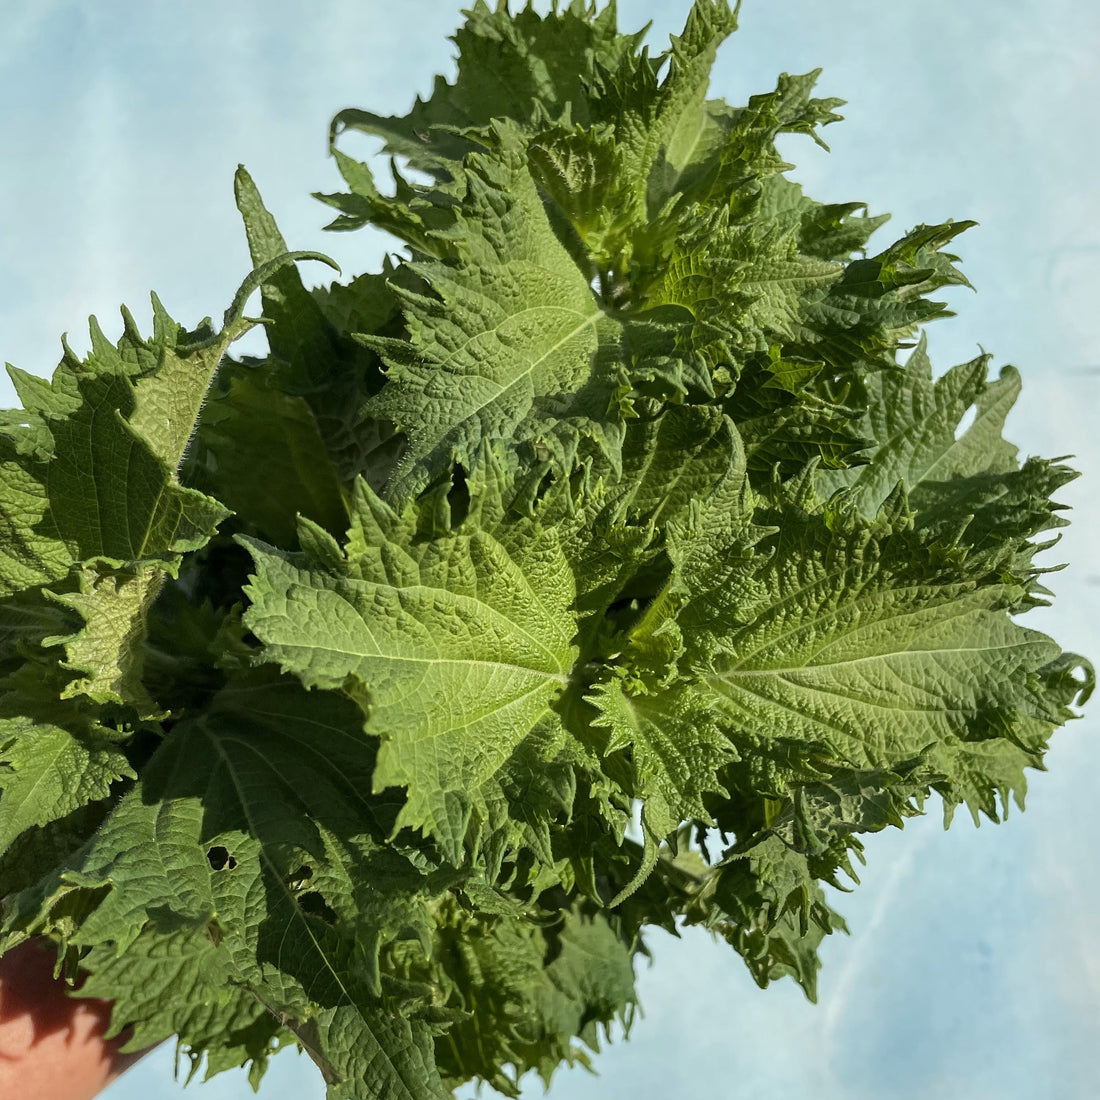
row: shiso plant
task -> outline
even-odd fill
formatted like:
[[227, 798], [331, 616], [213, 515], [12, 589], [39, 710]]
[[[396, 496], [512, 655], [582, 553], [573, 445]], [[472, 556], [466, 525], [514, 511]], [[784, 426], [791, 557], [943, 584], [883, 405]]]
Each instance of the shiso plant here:
[[[478, 2], [457, 34], [458, 72], [402, 118], [345, 109], [332, 122], [332, 151], [348, 190], [320, 197], [338, 212], [332, 230], [376, 225], [403, 243], [378, 272], [307, 290], [298, 267], [320, 253], [290, 252], [250, 177], [240, 169], [235, 189], [255, 267], [219, 326], [181, 327], [154, 297], [150, 336], [126, 313], [117, 343], [92, 323], [90, 354], [65, 353], [51, 383], [9, 367], [23, 409], [0, 414], [0, 949], [46, 936], [66, 973], [87, 975], [76, 995], [108, 998], [134, 1049], [175, 1035], [195, 1074], [245, 1066], [254, 1085], [279, 1047], [298, 1044], [318, 1063], [333, 1100], [438, 1100], [473, 1078], [515, 1097], [523, 1074], [588, 1060], [612, 1022], [634, 1016], [633, 965], [649, 929], [702, 925], [741, 955], [759, 985], [790, 975], [813, 999], [821, 938], [843, 926], [821, 887], [854, 882], [863, 834], [901, 825], [937, 795], [945, 813], [1000, 819], [1094, 680], [1089, 664], [1015, 619], [1046, 600], [1036, 538], [1066, 523], [1050, 495], [1075, 475], [1057, 460], [1021, 459], [1001, 431], [1021, 384], [1010, 366], [991, 378], [985, 355], [934, 377], [921, 328], [948, 310], [931, 295], [966, 281], [945, 249], [971, 222], [920, 225], [884, 247], [868, 245], [886, 217], [806, 197], [775, 148], [779, 134], [819, 135], [841, 104], [811, 95], [816, 75], [788, 76], [740, 109], [707, 97], [710, 65], [737, 18], [725, 0], [697, 0], [669, 50], [656, 56], [585, 0], [541, 14]], [[349, 129], [380, 137], [394, 162], [390, 186], [340, 147]], [[233, 341], [260, 324], [269, 354], [233, 357]]]

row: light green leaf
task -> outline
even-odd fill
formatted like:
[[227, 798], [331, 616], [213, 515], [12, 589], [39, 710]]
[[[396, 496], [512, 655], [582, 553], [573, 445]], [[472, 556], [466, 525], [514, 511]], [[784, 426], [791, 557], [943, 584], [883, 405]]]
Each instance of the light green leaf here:
[[692, 818], [708, 823], [711, 817], [702, 799], [707, 792], [728, 795], [718, 777], [721, 768], [737, 755], [720, 723], [719, 716], [709, 708], [703, 695], [683, 687], [669, 688], [656, 695], [628, 694], [619, 680], [597, 684], [587, 699], [600, 712], [592, 724], [607, 728], [610, 734], [606, 750], [609, 754], [631, 746], [634, 771], [637, 778], [635, 795], [643, 801], [642, 818], [644, 827], [658, 842], [673, 834], [683, 821]]
[[[1018, 468], [1016, 447], [1001, 438], [1005, 420], [1020, 391], [1019, 373], [1007, 367], [996, 382], [987, 382], [988, 356], [954, 367], [934, 383], [925, 339], [923, 335], [904, 367], [875, 374], [868, 382], [868, 408], [860, 427], [861, 433], [874, 442], [866, 454], [867, 464], [852, 469], [820, 471], [817, 476], [820, 491], [827, 495], [842, 487], [850, 488], [855, 506], [868, 518], [874, 518], [899, 481], [913, 493], [927, 482], [946, 482], [983, 473], [1001, 474]], [[964, 414], [972, 407], [977, 415], [963, 432], [957, 432]]]
[[146, 565], [130, 571], [108, 572], [86, 567], [79, 572], [79, 592], [54, 596], [58, 603], [78, 613], [86, 623], [83, 628], [70, 636], [54, 636], [44, 639], [44, 645], [65, 645], [64, 667], [85, 674], [65, 685], [61, 698], [85, 695], [96, 703], [118, 702], [135, 707], [143, 717], [162, 717], [142, 682], [147, 614], [160, 589], [161, 573], [154, 567]]
[[620, 328], [603, 311], [585, 276], [554, 234], [527, 166], [525, 141], [516, 127], [497, 122], [493, 128], [494, 150], [469, 156], [465, 169], [465, 195], [454, 230], [447, 237], [454, 259], [411, 266], [424, 281], [426, 294], [396, 288], [405, 305], [409, 340], [362, 337], [369, 346], [377, 349], [389, 367], [387, 385], [370, 406], [373, 416], [390, 420], [408, 437], [408, 449], [386, 495], [397, 500], [416, 494], [455, 463], [472, 472], [484, 442], [518, 440], [545, 450], [558, 468], [569, 469], [583, 437], [593, 439], [604, 453], [615, 456], [621, 443], [622, 426], [614, 407], [622, 381], [615, 370]]
[[60, 726], [35, 724], [29, 721], [8, 718], [0, 721], [0, 851], [6, 851], [16, 837], [29, 828], [43, 826], [70, 813], [88, 802], [108, 797], [113, 783], [124, 777], [134, 778], [135, 774], [121, 749], [106, 738], [79, 738]]
[[453, 864], [465, 862], [464, 845], [474, 844], [491, 817], [487, 803], [534, 730], [556, 746], [564, 736], [550, 706], [567, 685], [575, 656], [572, 576], [554, 531], [541, 529], [536, 520], [516, 520], [515, 529], [496, 533], [472, 523], [450, 535], [416, 541], [416, 509], [398, 515], [360, 482], [345, 561], [279, 553], [255, 540], [244, 540], [257, 564], [245, 623], [265, 645], [264, 656], [312, 687], [339, 688], [351, 681], [364, 696], [369, 732], [381, 739], [373, 788], [407, 787], [407, 801], [397, 821], [435, 838]]
[[[1007, 614], [1019, 594], [1009, 586], [969, 579], [963, 563], [935, 560], [898, 514], [871, 527], [836, 514], [803, 514], [788, 504], [782, 530], [759, 547], [772, 552], [766, 563], [745, 568], [760, 589], [734, 588], [714, 606], [715, 627], [691, 638], [724, 637], [708, 654], [696, 647], [687, 657], [701, 676], [701, 687], [733, 730], [745, 730], [756, 752], [818, 754], [856, 768], [894, 768], [925, 753], [949, 806], [958, 801], [980, 804], [969, 769], [952, 767], [953, 745], [990, 742], [1011, 743], [1027, 735], [1033, 762], [1066, 713], [1051, 675], [1061, 651], [1048, 637], [1017, 625]], [[707, 606], [697, 603], [696, 614], [708, 618]]]
[[66, 359], [54, 380], [58, 407], [67, 406], [62, 399], [70, 397], [77, 407], [62, 417], [48, 415], [37, 421], [50, 436], [49, 456], [20, 455], [9, 437], [0, 436], [0, 592], [5, 595], [63, 579], [74, 563], [104, 558], [116, 562], [156, 562], [168, 567], [182, 553], [201, 544], [227, 512], [216, 502], [180, 485], [148, 441], [133, 430], [124, 417], [134, 409], [134, 390], [122, 358], [107, 354], [108, 345], [97, 336], [89, 363]]

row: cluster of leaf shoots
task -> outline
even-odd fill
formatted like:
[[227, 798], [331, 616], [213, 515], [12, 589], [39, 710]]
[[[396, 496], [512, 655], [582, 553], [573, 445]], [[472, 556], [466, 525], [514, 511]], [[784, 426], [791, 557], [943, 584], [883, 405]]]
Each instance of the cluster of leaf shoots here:
[[[348, 109], [333, 121], [333, 152], [349, 191], [321, 197], [340, 212], [330, 229], [380, 226], [406, 247], [379, 272], [309, 291], [272, 218], [243, 169], [235, 189], [255, 267], [220, 328], [182, 329], [154, 298], [153, 335], [142, 337], [129, 313], [116, 344], [93, 323], [90, 355], [65, 354], [51, 382], [11, 369], [23, 409], [0, 414], [0, 876], [5, 950], [34, 935], [54, 940], [67, 973], [88, 975], [79, 995], [107, 997], [135, 1049], [175, 1034], [196, 1071], [248, 1065], [254, 1083], [279, 1046], [298, 1043], [319, 1063], [333, 1098], [430, 1100], [475, 1077], [514, 1097], [522, 1074], [578, 1061], [634, 1009], [633, 965], [647, 927], [705, 926], [741, 955], [759, 985], [789, 974], [813, 997], [820, 940], [843, 925], [821, 888], [853, 881], [861, 834], [901, 825], [936, 791], [944, 806], [999, 820], [1092, 680], [1087, 664], [1013, 618], [1044, 600], [1033, 536], [1064, 524], [1049, 495], [1075, 475], [1062, 464], [1018, 455], [1000, 434], [1020, 381], [1011, 367], [990, 380], [985, 356], [933, 377], [919, 327], [947, 310], [927, 295], [965, 281], [944, 249], [970, 222], [922, 225], [872, 255], [866, 243], [882, 222], [860, 203], [820, 204], [788, 179], [775, 139], [836, 121], [838, 101], [811, 97], [815, 74], [788, 76], [740, 109], [706, 97], [711, 64], [737, 17], [724, 0], [698, 0], [668, 52], [655, 56], [583, 0], [545, 15], [477, 3], [458, 35], [458, 73], [400, 119]], [[395, 161], [390, 189], [335, 144], [346, 129], [381, 137]], [[232, 341], [262, 323], [270, 354], [233, 358]], [[244, 314], [258, 287], [263, 317]]]

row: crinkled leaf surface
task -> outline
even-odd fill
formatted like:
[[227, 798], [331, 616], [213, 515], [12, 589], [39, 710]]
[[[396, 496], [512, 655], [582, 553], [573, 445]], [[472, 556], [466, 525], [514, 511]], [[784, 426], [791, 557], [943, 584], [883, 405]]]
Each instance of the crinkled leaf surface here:
[[222, 502], [180, 484], [178, 474], [215, 372], [229, 344], [252, 325], [241, 316], [248, 296], [265, 277], [299, 255], [284, 254], [270, 259], [245, 281], [227, 312], [221, 333], [213, 333], [208, 322], [192, 334], [173, 321], [153, 296], [154, 336], [141, 338], [130, 314], [123, 309], [124, 333], [113, 346], [92, 318], [90, 355], [81, 361], [68, 349], [50, 384], [14, 370], [10, 372], [25, 408], [25, 419], [0, 437], [0, 596], [59, 582], [79, 573], [79, 586], [60, 598], [87, 623], [83, 631], [52, 641], [66, 646], [66, 666], [88, 674], [68, 690], [85, 693], [96, 702], [121, 702], [149, 716], [150, 702], [140, 683], [145, 616], [167, 574], [175, 574], [182, 556], [203, 546], [230, 512]]
[[111, 1033], [132, 1027], [125, 1049], [138, 1051], [173, 1037], [187, 1049], [193, 1075], [206, 1060], [205, 1080], [222, 1070], [250, 1065], [250, 1082], [257, 1083], [265, 1070], [269, 1055], [288, 1041], [289, 1034], [244, 987], [226, 984], [228, 948], [214, 942], [206, 928], [192, 928], [166, 934], [153, 929], [144, 932], [120, 956], [110, 944], [94, 947], [83, 960], [90, 976], [81, 988], [81, 994], [90, 997], [104, 996], [113, 1001]]
[[414, 168], [445, 175], [453, 163], [461, 160], [470, 147], [454, 130], [485, 126], [493, 118], [508, 118], [525, 124], [541, 112], [555, 118], [567, 110], [579, 122], [589, 122], [590, 84], [599, 68], [614, 68], [622, 54], [635, 48], [643, 35], [623, 35], [616, 28], [614, 4], [599, 12], [586, 0], [572, 0], [566, 8], [541, 17], [529, 6], [512, 16], [501, 4], [494, 10], [483, 0], [477, 0], [454, 40], [460, 51], [457, 78], [453, 85], [438, 77], [430, 100], [418, 100], [408, 116], [384, 118], [366, 110], [342, 110], [333, 121], [333, 135], [350, 128], [385, 138], [387, 150], [405, 156]]
[[311, 687], [339, 688], [351, 680], [364, 695], [370, 732], [381, 740], [374, 790], [402, 785], [409, 795], [398, 821], [436, 838], [451, 861], [461, 863], [468, 830], [478, 831], [493, 822], [487, 800], [534, 730], [552, 743], [563, 735], [551, 705], [567, 684], [574, 658], [571, 574], [555, 533], [527, 520], [501, 535], [468, 521], [469, 530], [417, 543], [416, 509], [397, 514], [360, 482], [346, 555], [332, 542], [325, 557], [282, 554], [253, 541], [248, 544], [257, 566], [245, 623], [265, 645], [264, 655]]
[[[0, 562], [0, 580], [6, 594], [63, 578], [74, 563], [105, 557], [119, 563], [164, 562], [200, 545], [227, 511], [216, 502], [174, 483], [175, 468], [166, 459], [177, 439], [166, 439], [161, 450], [130, 422], [139, 409], [134, 378], [174, 350], [175, 333], [167, 334], [172, 323], [160, 312], [162, 346], [146, 344], [127, 320], [127, 331], [116, 348], [93, 325], [93, 351], [84, 363], [67, 354], [51, 386], [22, 387], [29, 427], [0, 438], [0, 500], [5, 534]], [[28, 454], [19, 454], [20, 441], [34, 430], [44, 445]], [[208, 364], [200, 362], [191, 368], [199, 375]]]
[[[1039, 537], [1065, 523], [1053, 496], [1074, 474], [1056, 460], [1020, 457], [1001, 433], [1021, 380], [1011, 367], [990, 379], [987, 356], [934, 376], [921, 326], [949, 312], [934, 293], [967, 282], [948, 249], [969, 221], [916, 226], [889, 244], [870, 244], [884, 220], [862, 202], [818, 203], [790, 178], [776, 141], [836, 123], [839, 101], [814, 97], [816, 74], [788, 75], [740, 108], [708, 97], [709, 68], [738, 15], [725, 0], [697, 0], [668, 52], [654, 55], [586, 0], [517, 12], [478, 1], [457, 36], [457, 73], [403, 117], [342, 110], [332, 126], [381, 137], [394, 158], [392, 189], [341, 148], [332, 148], [349, 193], [324, 196], [342, 230], [374, 224], [406, 249], [349, 282], [308, 290], [259, 191], [242, 167], [234, 185], [254, 266], [220, 329], [183, 330], [154, 302], [153, 336], [142, 338], [129, 315], [114, 345], [94, 325], [90, 356], [66, 355], [52, 383], [12, 371], [24, 409], [0, 414], [0, 950], [38, 933], [50, 938], [138, 1045], [175, 1034], [194, 1071], [246, 1066], [253, 1085], [278, 1047], [297, 1043], [319, 1064], [332, 1100], [439, 1100], [472, 1078], [517, 1097], [524, 1073], [589, 1061], [609, 1023], [633, 1017], [633, 962], [649, 929], [701, 924], [739, 953], [760, 986], [789, 975], [815, 998], [822, 937], [845, 927], [825, 891], [855, 882], [865, 834], [900, 827], [932, 802], [1000, 821], [1093, 681], [1090, 665], [1017, 620], [1047, 598]], [[267, 353], [231, 359], [232, 338], [256, 322], [267, 331]], [[242, 317], [259, 288], [263, 318]]]
[[[316, 1057], [338, 1096], [365, 1100], [379, 1096], [431, 1097], [444, 1095], [432, 1068], [427, 1027], [391, 1017], [371, 983], [347, 930], [331, 926], [333, 907], [357, 913], [354, 892], [369, 888], [371, 851], [377, 854], [383, 876], [394, 859], [370, 840], [387, 816], [386, 805], [364, 794], [362, 773], [369, 774], [373, 751], [359, 729], [353, 703], [267, 678], [229, 688], [208, 715], [177, 728], [143, 774], [141, 785], [124, 799], [85, 848], [51, 880], [15, 899], [14, 922], [34, 928], [72, 891], [107, 891], [70, 942], [121, 953], [155, 931], [173, 934], [189, 929], [212, 935], [219, 952], [186, 961], [188, 978], [173, 1001], [156, 998], [157, 1012], [185, 1031], [197, 1006], [186, 997], [198, 981], [209, 1000], [212, 988], [240, 985], [287, 1026]], [[345, 863], [344, 896], [331, 893], [331, 903], [297, 881], [312, 879], [310, 861]], [[403, 883], [414, 895], [424, 876], [406, 862]], [[385, 928], [373, 911], [375, 943]], [[123, 1000], [119, 1012], [133, 1011], [132, 1000]], [[400, 906], [400, 897], [392, 893], [383, 901]], [[389, 871], [391, 892], [401, 880]]]
[[66, 678], [56, 667], [28, 664], [4, 681], [0, 704], [0, 856], [9, 849], [17, 837], [29, 830], [64, 818], [89, 803], [107, 798], [115, 781], [136, 776], [120, 745], [118, 733], [100, 724], [77, 703], [62, 698]]
[[462, 1004], [467, 1013], [438, 1048], [441, 1070], [454, 1083], [480, 1076], [505, 1095], [518, 1098], [523, 1069], [535, 1069], [547, 1085], [560, 1064], [591, 1064], [587, 1052], [570, 1040], [579, 1036], [592, 1050], [599, 1050], [599, 1029], [618, 1017], [630, 1024], [635, 997], [630, 947], [604, 914], [566, 910], [557, 926], [549, 929], [515, 917], [486, 922], [456, 914], [454, 922], [448, 921], [428, 964], [407, 959], [408, 973], [431, 971], [441, 987]]
[[622, 431], [612, 414], [616, 391], [615, 356], [620, 327], [606, 315], [587, 279], [554, 234], [526, 164], [525, 144], [518, 129], [501, 124], [495, 128], [496, 149], [468, 157], [465, 172], [466, 192], [453, 230], [446, 236], [455, 258], [413, 267], [431, 294], [403, 292], [410, 340], [369, 339], [389, 366], [388, 384], [371, 405], [375, 416], [393, 421], [406, 435], [410, 444], [388, 494], [397, 497], [420, 490], [453, 462], [470, 469], [483, 442], [519, 438], [543, 445], [568, 469], [582, 435], [594, 438], [605, 452], [617, 452]]

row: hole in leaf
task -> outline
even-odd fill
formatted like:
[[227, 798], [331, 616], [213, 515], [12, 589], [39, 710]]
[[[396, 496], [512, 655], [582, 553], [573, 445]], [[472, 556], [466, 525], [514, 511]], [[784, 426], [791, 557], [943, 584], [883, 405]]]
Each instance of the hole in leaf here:
[[218, 871], [225, 869], [232, 870], [236, 868], [237, 862], [228, 849], [223, 846], [218, 845], [210, 848], [207, 853], [208, 863], [213, 870]]
[[315, 891], [309, 891], [298, 896], [297, 901], [300, 909], [304, 912], [318, 917], [330, 925], [335, 925], [337, 918], [335, 911], [326, 903], [321, 894]]
[[971, 428], [975, 421], [977, 416], [977, 406], [971, 405], [963, 415], [955, 431], [954, 436], [957, 442]]
[[468, 514], [470, 502], [470, 497], [466, 474], [461, 466], [455, 466], [452, 485], [447, 495], [447, 499], [450, 512], [450, 524], [452, 529], [456, 529], [464, 523]]
[[539, 482], [534, 498], [536, 503], [541, 502], [549, 491], [554, 482], [554, 478], [553, 471], [548, 469], [543, 475]]

